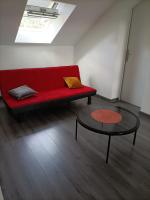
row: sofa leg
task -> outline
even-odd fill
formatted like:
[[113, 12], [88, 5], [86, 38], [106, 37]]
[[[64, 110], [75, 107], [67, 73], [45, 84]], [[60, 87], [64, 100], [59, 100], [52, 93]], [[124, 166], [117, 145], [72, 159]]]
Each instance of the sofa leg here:
[[91, 96], [88, 97], [88, 102], [87, 102], [89, 106], [91, 103]]

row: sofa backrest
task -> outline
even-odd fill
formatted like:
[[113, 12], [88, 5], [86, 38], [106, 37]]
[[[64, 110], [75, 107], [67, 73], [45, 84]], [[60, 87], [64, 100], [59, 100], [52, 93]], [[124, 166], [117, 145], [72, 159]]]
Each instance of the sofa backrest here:
[[51, 67], [41, 68], [29, 68], [21, 69], [5, 70], [1, 70], [0, 73], [0, 82], [2, 94], [3, 96], [7, 96], [10, 89], [23, 85], [27, 85], [32, 88], [38, 91], [51, 90], [59, 88], [66, 87], [63, 77], [72, 76], [76, 76], [80, 78], [79, 69], [77, 65], [74, 65], [70, 66]]

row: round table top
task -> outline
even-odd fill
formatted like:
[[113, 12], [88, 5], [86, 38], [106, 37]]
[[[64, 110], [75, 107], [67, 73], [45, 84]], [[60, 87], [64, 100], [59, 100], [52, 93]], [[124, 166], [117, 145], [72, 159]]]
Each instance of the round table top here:
[[80, 124], [84, 127], [90, 130], [101, 134], [110, 135], [122, 135], [129, 134], [134, 132], [138, 129], [140, 125], [140, 121], [138, 117], [135, 114], [128, 110], [124, 108], [115, 106], [88, 106], [85, 108], [80, 110], [77, 114], [77, 119]]

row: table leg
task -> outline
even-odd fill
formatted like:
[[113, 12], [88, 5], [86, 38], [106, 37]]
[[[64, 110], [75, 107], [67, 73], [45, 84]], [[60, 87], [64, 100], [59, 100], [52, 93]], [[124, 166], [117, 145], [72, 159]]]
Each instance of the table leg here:
[[89, 96], [88, 99], [88, 105], [92, 104], [91, 103], [91, 96]]
[[76, 118], [76, 124], [75, 137], [76, 142], [77, 140], [77, 134], [78, 122]]
[[110, 146], [111, 137], [110, 135], [108, 141], [107, 154], [106, 159], [106, 163], [108, 163], [109, 154]]
[[137, 129], [134, 134], [133, 145], [135, 145], [136, 137], [137, 133]]

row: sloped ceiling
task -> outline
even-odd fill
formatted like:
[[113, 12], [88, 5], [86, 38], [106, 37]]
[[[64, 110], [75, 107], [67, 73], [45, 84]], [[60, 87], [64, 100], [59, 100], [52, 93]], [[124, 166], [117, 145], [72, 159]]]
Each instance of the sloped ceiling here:
[[[75, 45], [84, 35], [101, 15], [116, 1], [114, 0], [60, 0], [60, 2], [64, 2], [69, 3], [76, 4], [77, 6], [75, 10], [71, 16], [64, 25], [56, 37], [51, 45]], [[20, 23], [25, 7], [27, 0], [0, 0], [0, 45], [9, 45], [14, 44], [14, 43]]]
[[6, 45], [13, 44], [15, 40], [20, 23], [26, 4], [26, 0], [0, 0], [0, 45], [2, 44]]
[[90, 28], [96, 21], [101, 15], [103, 15], [106, 10], [110, 7], [111, 7], [115, 0], [61, 0], [64, 2], [72, 3], [77, 5], [77, 6], [71, 17], [70, 17], [56, 37], [53, 42], [53, 44], [68, 44], [73, 45], [77, 43], [86, 33]]

